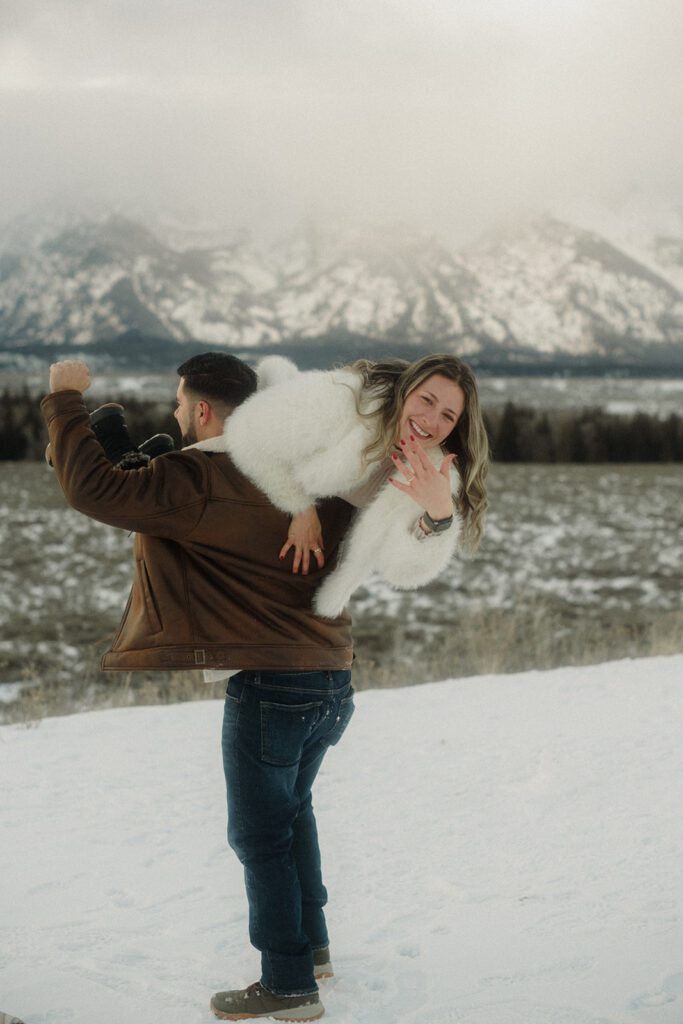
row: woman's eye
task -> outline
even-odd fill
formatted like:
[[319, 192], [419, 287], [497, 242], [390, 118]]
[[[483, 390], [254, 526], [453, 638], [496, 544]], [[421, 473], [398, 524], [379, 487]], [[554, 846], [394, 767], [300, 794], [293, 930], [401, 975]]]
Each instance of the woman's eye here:
[[430, 405], [432, 404], [432, 401], [430, 397], [428, 396], [423, 395], [422, 397], [425, 402]]

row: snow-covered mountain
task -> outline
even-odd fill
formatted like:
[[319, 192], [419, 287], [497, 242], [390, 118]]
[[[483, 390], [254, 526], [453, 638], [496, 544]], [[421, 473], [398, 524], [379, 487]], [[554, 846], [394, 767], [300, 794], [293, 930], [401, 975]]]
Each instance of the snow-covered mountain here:
[[6, 352], [43, 346], [110, 346], [125, 334], [166, 341], [191, 341], [243, 349], [347, 336], [392, 346], [412, 344], [513, 362], [575, 358], [641, 362], [683, 362], [683, 237], [655, 237], [640, 260], [598, 233], [547, 216], [531, 218], [455, 253], [432, 237], [402, 225], [381, 229], [322, 231], [311, 227], [270, 247], [257, 246], [245, 233], [228, 241], [156, 229], [117, 214], [86, 218], [24, 219], [6, 228], [0, 242], [0, 345]]

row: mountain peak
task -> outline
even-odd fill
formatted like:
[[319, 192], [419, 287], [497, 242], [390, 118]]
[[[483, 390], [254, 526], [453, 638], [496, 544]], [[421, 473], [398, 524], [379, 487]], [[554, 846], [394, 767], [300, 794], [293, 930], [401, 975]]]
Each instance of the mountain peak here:
[[245, 348], [346, 336], [364, 339], [376, 346], [415, 345], [483, 355], [504, 361], [591, 358], [615, 361], [683, 359], [680, 285], [675, 276], [683, 271], [683, 239], [673, 236], [653, 240], [650, 256], [641, 260], [598, 232], [546, 213], [516, 219], [456, 252], [432, 235], [404, 223], [334, 230], [309, 223], [274, 246], [258, 248], [246, 234], [221, 241], [192, 238], [192, 244], [171, 244], [164, 234], [123, 213], [108, 211], [105, 215], [26, 221], [16, 225], [0, 267], [0, 337], [5, 348], [61, 344], [99, 346], [135, 330], [140, 336]]

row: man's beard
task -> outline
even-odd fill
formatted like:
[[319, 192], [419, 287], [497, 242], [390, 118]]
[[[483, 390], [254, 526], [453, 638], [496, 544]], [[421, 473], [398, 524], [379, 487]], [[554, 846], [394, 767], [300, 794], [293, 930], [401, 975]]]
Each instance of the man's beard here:
[[187, 433], [182, 433], [181, 438], [182, 446], [185, 447], [197, 443], [198, 440], [194, 426], [190, 426]]

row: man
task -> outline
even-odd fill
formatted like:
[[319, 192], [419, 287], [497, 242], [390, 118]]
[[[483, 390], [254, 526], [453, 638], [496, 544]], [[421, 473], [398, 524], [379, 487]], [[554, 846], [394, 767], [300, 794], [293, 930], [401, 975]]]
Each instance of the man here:
[[180, 367], [175, 414], [187, 448], [158, 457], [145, 467], [129, 471], [112, 468], [92, 431], [82, 394], [91, 384], [87, 366], [78, 360], [55, 363], [50, 369], [50, 393], [40, 404], [48, 425], [54, 469], [70, 505], [100, 522], [135, 532], [135, 576], [121, 626], [102, 660], [103, 670], [198, 669], [229, 676], [222, 736], [228, 800], [228, 838], [245, 867], [251, 942], [261, 951], [262, 979], [247, 989], [214, 994], [210, 1005], [217, 1017], [229, 1020], [273, 1016], [295, 1021], [316, 1019], [324, 1013], [315, 978], [332, 973], [323, 908], [326, 898], [310, 790], [328, 746], [338, 742], [354, 710], [350, 674], [352, 651], [349, 616], [325, 621], [311, 611], [312, 593], [333, 564], [352, 509], [337, 498], [320, 506], [326, 565], [297, 576], [279, 555], [290, 520], [235, 468], [225, 451], [223, 419], [255, 390], [255, 375], [246, 365], [228, 354], [206, 354], [189, 360]]

